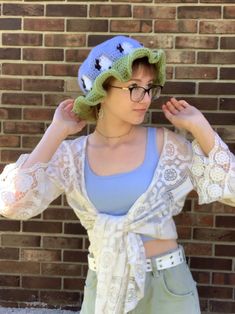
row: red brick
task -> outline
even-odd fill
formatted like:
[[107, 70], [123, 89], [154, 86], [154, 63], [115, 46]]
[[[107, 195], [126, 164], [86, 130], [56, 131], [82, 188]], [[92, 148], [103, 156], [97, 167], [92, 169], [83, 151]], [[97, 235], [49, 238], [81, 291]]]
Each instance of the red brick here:
[[85, 34], [45, 34], [45, 46], [65, 47], [76, 47], [85, 46], [86, 41], [86, 37]]
[[[120, 4], [116, 5], [112, 5], [104, 4], [106, 5], [97, 4], [94, 5], [90, 5], [89, 16], [92, 17], [131, 17], [132, 13], [131, 12], [131, 6], [129, 5], [124, 5]], [[146, 18], [145, 16], [141, 16], [141, 18]]]
[[112, 35], [88, 35], [88, 47], [92, 47], [95, 46], [100, 43], [113, 37]]
[[69, 290], [83, 290], [84, 288], [85, 283], [85, 279], [83, 278], [65, 278], [64, 281], [64, 289]]
[[67, 209], [68, 208], [50, 208], [43, 212], [43, 218], [49, 220], [63, 220], [61, 221], [77, 220], [77, 217], [74, 212], [71, 208]]
[[10, 78], [5, 77], [7, 78], [5, 78], [1, 77], [3, 78], [0, 78], [0, 89], [5, 90], [20, 90], [21, 88], [21, 81], [20, 79]]
[[0, 275], [0, 284], [3, 288], [5, 286], [12, 287], [18, 287], [20, 284], [20, 276], [14, 276]]
[[79, 223], [65, 223], [64, 226], [64, 233], [67, 234], [73, 234], [86, 235], [87, 233], [85, 228]]
[[227, 302], [223, 301], [219, 301], [211, 300], [210, 303], [210, 310], [217, 313], [223, 313], [221, 314], [231, 313], [235, 313], [235, 302], [231, 301]]
[[191, 242], [193, 243], [185, 243], [183, 244], [185, 251], [186, 255], [189, 256], [211, 256], [212, 254], [212, 246], [211, 244], [199, 243]]
[[[44, 99], [45, 106], [51, 106], [56, 107], [61, 102], [66, 99], [70, 99], [72, 97], [70, 92], [70, 94], [66, 94], [62, 93], [60, 94], [56, 93], [58, 94], [45, 94]], [[76, 95], [75, 97], [77, 97], [77, 92]]]
[[234, 213], [234, 207], [217, 202], [214, 202], [214, 203], [199, 205], [196, 202], [194, 206], [194, 211], [196, 211], [208, 213]]
[[16, 48], [0, 48], [0, 59], [16, 60], [20, 59], [20, 49]]
[[17, 248], [0, 248], [0, 259], [13, 260], [19, 260], [19, 249]]
[[223, 299], [231, 299], [233, 294], [233, 292], [232, 288], [223, 287], [209, 286], [201, 286], [197, 289], [199, 290], [199, 294], [200, 296], [205, 298], [205, 297], [214, 299], [218, 298]]
[[167, 52], [166, 50], [166, 55], [167, 63], [171, 64], [175, 64], [178, 63], [182, 64], [191, 63], [189, 64], [195, 63], [195, 52], [191, 51], [182, 51], [172, 50], [168, 50]]
[[223, 110], [234, 110], [234, 98], [226, 98], [222, 97], [224, 98], [220, 98], [220, 109]]
[[2, 162], [9, 163], [13, 163], [19, 158], [21, 154], [25, 153], [29, 153], [29, 151], [17, 150], [12, 150], [2, 149], [1, 152], [1, 158]]
[[74, 264], [70, 263], [44, 263], [41, 265], [41, 269], [42, 275], [64, 276], [70, 276], [68, 277], [75, 276], [80, 276], [81, 274], [81, 265]]
[[29, 261], [48, 262], [56, 262], [61, 261], [61, 251], [59, 250], [45, 250], [39, 249], [41, 250], [35, 249], [22, 249], [21, 252], [21, 260], [25, 261]]
[[195, 228], [194, 231], [194, 238], [195, 240], [214, 241], [224, 241], [229, 242], [235, 241], [235, 231], [228, 229], [218, 229], [200, 228]]
[[7, 4], [3, 4], [3, 13], [4, 15], [23, 16], [42, 16], [44, 13], [44, 7], [43, 5], [27, 4], [19, 4], [15, 3], [13, 4], [5, 3]]
[[77, 77], [78, 72], [78, 68], [77, 64], [46, 64], [45, 67], [45, 74], [49, 76], [64, 76], [68, 77], [69, 76], [73, 77]]
[[233, 245], [216, 245], [215, 248], [215, 255], [218, 256], [227, 256], [231, 257], [231, 256], [235, 257], [235, 246]]
[[62, 5], [58, 4], [48, 4], [46, 7], [46, 16], [70, 17], [72, 16], [77, 17], [86, 17], [87, 15], [87, 5], [83, 5], [63, 4]]
[[176, 9], [175, 7], [155, 6], [134, 6], [133, 17], [135, 18], [154, 19], [175, 19], [176, 15]]
[[21, 19], [19, 18], [1, 18], [0, 21], [0, 30], [20, 30], [21, 28]]
[[198, 55], [198, 63], [205, 64], [233, 64], [235, 57], [235, 52], [199, 52]]
[[34, 289], [60, 289], [61, 287], [61, 278], [50, 277], [46, 277], [26, 276], [22, 276], [22, 286], [23, 288]]
[[173, 48], [173, 36], [171, 35], [166, 35], [158, 34], [157, 36], [155, 35], [148, 35], [144, 36], [140, 35], [134, 36], [132, 37], [142, 43], [145, 47], [152, 48], [157, 48], [162, 49]]
[[2, 96], [2, 104], [19, 105], [27, 105], [38, 106], [42, 105], [42, 95], [40, 94], [19, 93], [3, 93]]
[[198, 36], [193, 36], [187, 35], [189, 36], [177, 36], [175, 42], [176, 48], [185, 48], [204, 49], [217, 49], [218, 47], [218, 37]]
[[235, 68], [220, 68], [220, 77], [221, 79], [230, 80], [235, 80]]
[[54, 113], [54, 111], [53, 109], [41, 108], [35, 108], [30, 109], [26, 108], [23, 113], [23, 118], [26, 120], [43, 121], [51, 121], [53, 117]]
[[234, 34], [235, 30], [235, 21], [227, 21], [223, 20], [221, 21], [201, 21], [200, 24], [200, 33], [209, 34]]
[[178, 79], [216, 79], [217, 77], [217, 68], [215, 67], [191, 67], [187, 66], [189, 67], [177, 67], [175, 70], [175, 78]]
[[25, 148], [33, 148], [31, 149], [35, 148], [39, 141], [40, 141], [41, 137], [23, 136], [22, 139], [22, 147]]
[[104, 20], [96, 19], [98, 20], [92, 19], [71, 19], [67, 21], [67, 31], [70, 32], [77, 32], [79, 29], [79, 32], [107, 32], [108, 30], [108, 20]]
[[52, 248], [57, 249], [61, 248], [72, 249], [82, 249], [83, 247], [83, 242], [82, 238], [76, 238], [60, 237], [45, 237], [47, 236], [43, 237], [43, 248]]
[[213, 3], [211, 4], [220, 3], [234, 3], [234, 0], [201, 0], [201, 3]]
[[217, 131], [218, 133], [221, 137], [222, 138], [226, 141], [233, 140], [235, 140], [235, 130], [233, 128], [229, 128], [225, 127], [227, 128], [218, 128]]
[[6, 75], [10, 75], [14, 76], [15, 75], [38, 76], [42, 75], [43, 71], [43, 66], [39, 64], [32, 64], [14, 63], [3, 63], [2, 66], [2, 73]]
[[203, 257], [202, 258], [198, 257], [191, 257], [190, 262], [190, 266], [191, 268], [209, 270], [226, 270], [231, 271], [232, 267], [232, 261], [231, 259], [227, 259]]
[[64, 21], [61, 19], [37, 19], [25, 18], [24, 21], [24, 30], [37, 31], [64, 31]]
[[184, 97], [185, 100], [190, 104], [196, 107], [200, 110], [217, 110], [218, 104], [218, 99], [216, 98], [198, 97], [198, 96], [196, 97]]
[[[0, 135], [0, 147], [20, 147], [20, 137], [18, 136], [12, 136], [6, 135], [8, 136], [2, 135]], [[0, 228], [1, 230], [1, 226]]]
[[234, 5], [232, 6], [225, 6], [224, 9], [224, 18], [229, 18], [234, 19], [235, 17], [235, 7]]
[[23, 50], [23, 58], [24, 60], [35, 61], [63, 61], [64, 57], [64, 53], [62, 49], [57, 49], [39, 48], [26, 48], [24, 49]]
[[72, 250], [68, 251], [69, 250], [64, 250], [63, 255], [63, 261], [68, 262], [72, 262], [87, 263], [88, 261], [88, 257], [87, 259], [88, 252], [80, 251], [76, 250]]
[[0, 298], [1, 300], [14, 301], [34, 302], [38, 301], [39, 299], [39, 295], [38, 297], [39, 292], [34, 290], [18, 289], [1, 289], [0, 292]]
[[177, 225], [190, 226], [188, 225], [197, 226], [209, 226], [213, 227], [213, 216], [211, 215], [199, 214], [182, 212], [174, 218]]
[[143, 33], [147, 33], [152, 32], [152, 21], [146, 20], [112, 20], [110, 26], [111, 33], [112, 32], [126, 32], [131, 33], [135, 32], [139, 33], [139, 32]]
[[69, 305], [76, 304], [77, 306], [79, 298], [79, 294], [78, 292], [74, 292], [56, 291], [41, 291], [40, 296], [41, 303], [42, 302], [48, 304], [48, 303], [53, 305], [54, 304], [58, 306], [63, 305], [63, 304], [66, 305], [71, 304]]
[[209, 272], [201, 271], [202, 272], [198, 271], [192, 271], [192, 274], [195, 281], [200, 284], [209, 284], [210, 282], [210, 274]]
[[[234, 83], [206, 83], [202, 82], [204, 83], [199, 83], [199, 94], [203, 94], [206, 95], [215, 93], [213, 94], [215, 95], [233, 95], [235, 94]], [[226, 121], [225, 122], [226, 124]]]
[[53, 222], [35, 221], [24, 221], [22, 231], [24, 232], [28, 232], [35, 233], [33, 232], [40, 233], [61, 233], [62, 231], [62, 224], [59, 222]]
[[3, 234], [2, 237], [2, 246], [17, 247], [39, 247], [40, 245], [40, 241], [41, 237], [39, 236], [24, 235], [20, 234], [15, 235], [11, 234]]
[[195, 87], [196, 89], [195, 83], [189, 82], [172, 82], [168, 81], [165, 85], [163, 90], [164, 94], [170, 95], [174, 95], [178, 94], [182, 95], [183, 94], [195, 94]]
[[159, 4], [168, 3], [198, 3], [198, 0], [155, 0], [155, 3], [161, 3]]
[[224, 49], [235, 49], [235, 37], [221, 37], [221, 48]]
[[35, 262], [31, 262], [13, 261], [0, 261], [0, 272], [3, 272], [13, 274], [17, 273], [20, 274], [39, 274], [40, 272], [40, 263]]
[[[144, 1], [142, 0], [122, 0], [122, 2], [133, 3], [141, 3]], [[145, 0], [145, 3], [149, 3], [153, 1], [151, 0]], [[111, 2], [120, 2], [120, 0], [111, 0]], [[93, 1], [95, 0], [90, 0]], [[74, 1], [76, 0], [72, 0]]]
[[23, 133], [28, 134], [40, 134], [44, 133], [44, 123], [22, 122], [14, 122], [6, 121], [8, 122], [4, 122], [3, 127], [4, 133], [14, 134], [12, 133], [21, 134]]
[[234, 228], [235, 224], [235, 217], [233, 216], [216, 216], [215, 220], [216, 226], [217, 227]]
[[216, 285], [228, 285], [235, 286], [235, 273], [213, 273], [212, 276], [212, 283]]
[[66, 61], [69, 62], [83, 62], [88, 55], [88, 53], [91, 51], [87, 49], [81, 49], [77, 50], [73, 49], [69, 49], [67, 50], [66, 51]]
[[221, 17], [221, 7], [219, 6], [180, 6], [182, 7], [178, 7], [178, 18], [183, 19], [220, 19]]
[[42, 45], [42, 34], [22, 33], [13, 34], [9, 33], [5, 33], [3, 34], [2, 35], [2, 41], [3, 45], [12, 46], [38, 46]]
[[197, 31], [197, 21], [191, 20], [177, 20], [179, 21], [171, 20], [157, 20], [156, 22], [155, 20], [154, 30], [157, 34], [158, 32], [163, 33], [196, 33]]
[[22, 116], [21, 109], [17, 108], [2, 108], [4, 107], [0, 108], [0, 118], [3, 119], [13, 120], [16, 119], [21, 119]]
[[24, 90], [29, 91], [63, 91], [64, 89], [64, 82], [63, 80], [53, 79], [25, 79], [24, 82]]

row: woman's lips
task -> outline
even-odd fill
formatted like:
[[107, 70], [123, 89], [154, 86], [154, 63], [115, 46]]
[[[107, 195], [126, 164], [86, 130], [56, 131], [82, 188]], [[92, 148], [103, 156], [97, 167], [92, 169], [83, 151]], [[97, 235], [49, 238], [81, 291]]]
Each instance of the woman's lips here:
[[146, 112], [147, 109], [145, 108], [140, 108], [138, 109], [132, 109], [136, 112], [142, 113]]

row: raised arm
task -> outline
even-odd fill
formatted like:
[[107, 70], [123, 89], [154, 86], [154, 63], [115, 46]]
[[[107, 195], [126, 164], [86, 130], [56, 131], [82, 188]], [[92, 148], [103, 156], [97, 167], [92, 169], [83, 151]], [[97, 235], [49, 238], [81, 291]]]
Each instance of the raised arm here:
[[0, 176], [0, 214], [9, 218], [16, 219], [28, 219], [37, 215], [47, 208], [50, 203], [62, 193], [68, 191], [72, 184], [73, 156], [68, 141], [63, 141], [68, 135], [79, 132], [85, 125], [85, 121], [79, 121], [71, 112], [73, 104], [73, 100], [66, 100], [60, 104], [56, 110], [53, 120], [50, 126], [35, 149], [29, 154], [21, 155], [19, 159], [14, 163], [7, 165]]
[[72, 111], [73, 103], [73, 99], [69, 99], [62, 102], [58, 107], [55, 112], [51, 125], [49, 126], [41, 140], [29, 156], [28, 158], [22, 166], [22, 168], [26, 168], [30, 167], [36, 163], [47, 163], [52, 157], [64, 139], [69, 135], [71, 135], [81, 131], [86, 124], [86, 122], [78, 119]]
[[192, 133], [194, 140], [191, 146], [192, 160], [189, 169], [191, 174], [192, 182], [199, 195], [199, 203], [209, 203], [215, 201], [219, 201], [235, 207], [235, 157], [219, 136], [212, 128], [209, 123], [200, 111], [183, 100], [178, 101], [174, 98], [173, 98], [161, 107], [162, 108], [167, 119], [176, 127], [180, 129], [184, 129]]
[[189, 105], [186, 101], [182, 100], [176, 100], [175, 98], [171, 98], [167, 103], [162, 106], [163, 111], [166, 117], [176, 128], [180, 129], [184, 129], [190, 132], [197, 141], [205, 154], [208, 155], [214, 146], [215, 142], [215, 133], [214, 131], [205, 117], [198, 109], [193, 106]]

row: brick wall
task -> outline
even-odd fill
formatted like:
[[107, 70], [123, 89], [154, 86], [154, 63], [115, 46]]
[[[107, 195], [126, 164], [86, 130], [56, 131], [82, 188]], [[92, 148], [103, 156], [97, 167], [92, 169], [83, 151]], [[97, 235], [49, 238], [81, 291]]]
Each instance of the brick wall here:
[[[171, 95], [185, 99], [202, 110], [214, 127], [228, 144], [233, 152], [235, 151], [235, 116], [234, 112], [235, 78], [235, 9], [234, 0], [146, 0], [142, 2], [138, 0], [88, 1], [50, 0], [52, 1], [2, 0], [0, 6], [0, 57], [1, 61], [0, 94], [1, 103], [0, 112], [0, 145], [1, 149], [0, 168], [16, 159], [21, 153], [30, 151], [37, 143], [51, 119], [56, 105], [66, 97], [76, 97], [79, 92], [76, 80], [77, 68], [92, 46], [120, 32], [135, 37], [149, 47], [156, 47], [165, 49], [167, 56], [167, 74], [168, 80], [161, 99], [152, 106], [148, 118], [151, 124], [169, 126], [160, 109], [161, 103]], [[0, 258], [0, 306], [11, 306], [60, 307], [70, 309], [79, 309], [87, 269], [86, 260], [88, 241], [84, 230], [62, 195], [43, 214], [28, 221], [12, 221], [2, 218], [0, 222], [1, 239]], [[180, 240], [184, 244], [191, 269], [198, 284], [203, 313], [235, 313], [235, 208], [217, 203], [199, 206], [195, 193], [190, 193], [183, 211], [176, 219]]]

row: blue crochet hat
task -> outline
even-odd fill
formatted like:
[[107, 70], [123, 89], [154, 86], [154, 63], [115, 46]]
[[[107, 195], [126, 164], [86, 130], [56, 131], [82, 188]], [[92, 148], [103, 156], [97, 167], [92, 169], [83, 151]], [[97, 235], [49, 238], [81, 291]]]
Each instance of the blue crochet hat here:
[[80, 87], [84, 94], [83, 96], [79, 96], [75, 101], [73, 111], [81, 118], [87, 120], [92, 120], [91, 116], [92, 107], [100, 103], [106, 94], [103, 84], [108, 77], [113, 77], [122, 82], [130, 80], [132, 73], [132, 65], [133, 61], [140, 58], [147, 57], [150, 64], [154, 64], [156, 68], [156, 76], [153, 84], [163, 86], [165, 82], [165, 53], [161, 50], [154, 50], [144, 47], [137, 40], [124, 36], [116, 36], [94, 47], [80, 67], [78, 74], [78, 80]]

